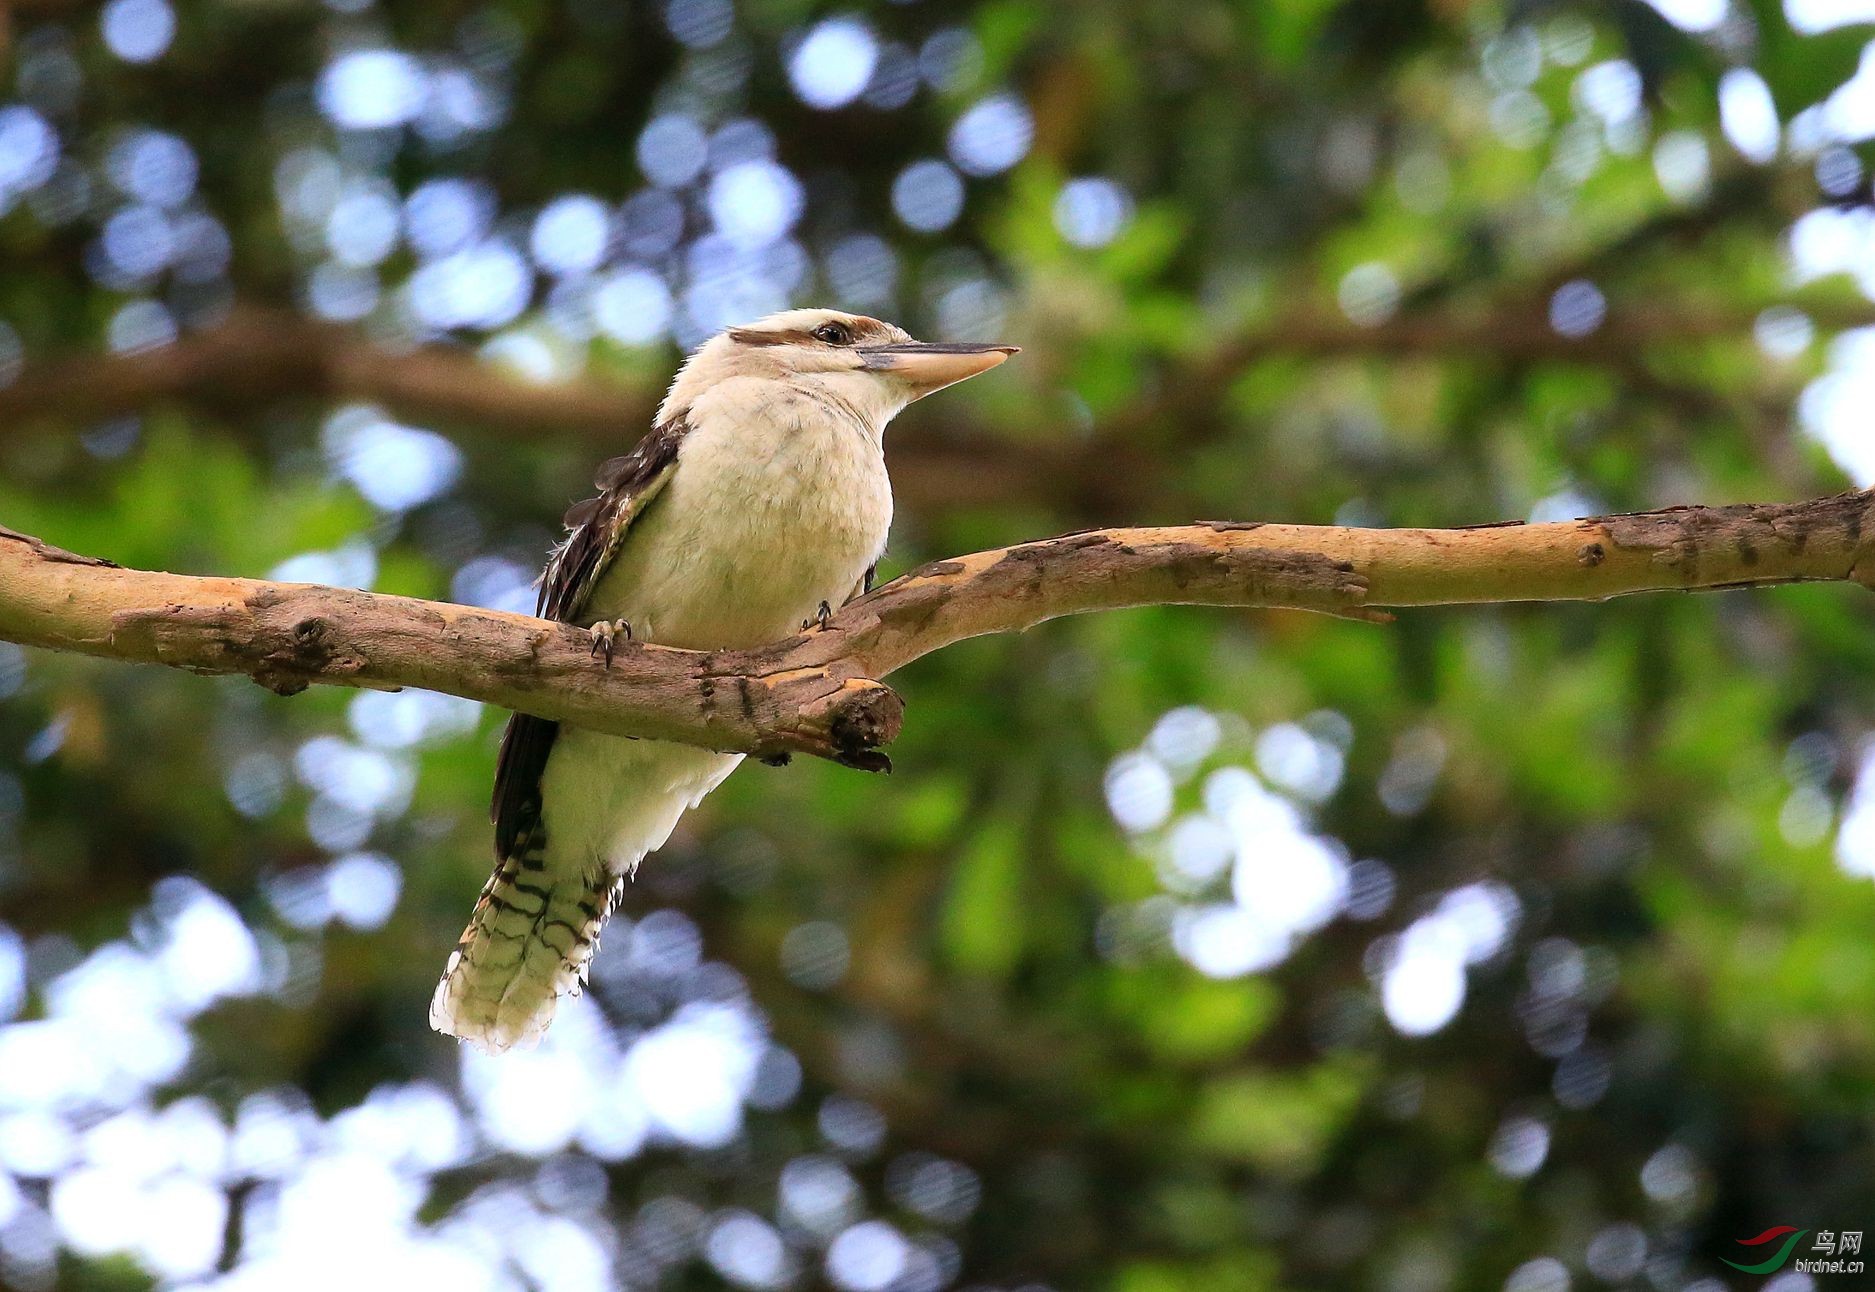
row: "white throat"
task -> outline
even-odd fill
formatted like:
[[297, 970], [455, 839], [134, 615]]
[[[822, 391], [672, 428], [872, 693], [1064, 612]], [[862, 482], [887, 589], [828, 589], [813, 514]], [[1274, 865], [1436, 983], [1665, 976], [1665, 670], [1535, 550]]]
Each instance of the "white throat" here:
[[875, 375], [863, 372], [837, 372], [803, 376], [787, 383], [797, 392], [827, 410], [829, 416], [843, 423], [848, 423], [873, 446], [882, 447], [885, 428], [908, 402]]

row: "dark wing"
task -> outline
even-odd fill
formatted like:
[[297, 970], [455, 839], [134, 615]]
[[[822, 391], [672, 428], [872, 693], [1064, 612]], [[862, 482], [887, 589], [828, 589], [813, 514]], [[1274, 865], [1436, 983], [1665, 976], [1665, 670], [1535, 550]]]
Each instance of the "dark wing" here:
[[[601, 494], [574, 505], [565, 516], [568, 535], [550, 556], [541, 580], [536, 613], [542, 617], [575, 623], [634, 522], [660, 493], [674, 471], [679, 447], [688, 428], [681, 415], [657, 426], [629, 453], [602, 463], [593, 479]], [[560, 724], [529, 715], [515, 714], [510, 718], [498, 758], [491, 809], [496, 828], [496, 858], [514, 857], [516, 846], [527, 847], [540, 817], [540, 782]]]

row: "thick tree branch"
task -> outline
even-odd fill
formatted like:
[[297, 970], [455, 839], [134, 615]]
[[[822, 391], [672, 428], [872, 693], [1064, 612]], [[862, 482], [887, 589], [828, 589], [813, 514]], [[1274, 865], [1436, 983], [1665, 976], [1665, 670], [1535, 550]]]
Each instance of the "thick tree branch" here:
[[879, 679], [925, 654], [973, 636], [1021, 630], [1062, 615], [1162, 604], [1295, 608], [1370, 619], [1386, 619], [1379, 607], [1538, 600], [1593, 600], [1646, 591], [1694, 590], [1819, 580], [1875, 582], [1875, 493], [1859, 491], [1807, 502], [1682, 508], [1570, 522], [1395, 530], [1220, 522], [1175, 527], [1095, 530], [927, 564], [845, 607], [827, 628], [749, 651], [691, 652], [640, 644], [620, 649], [608, 669], [592, 658], [592, 637], [581, 628], [508, 613], [327, 587], [127, 570], [0, 527], [0, 640], [210, 673], [239, 673], [286, 694], [316, 683], [382, 688], [423, 687], [609, 732], [770, 756], [800, 752], [863, 767], [887, 766], [878, 749], [898, 734], [903, 704]]

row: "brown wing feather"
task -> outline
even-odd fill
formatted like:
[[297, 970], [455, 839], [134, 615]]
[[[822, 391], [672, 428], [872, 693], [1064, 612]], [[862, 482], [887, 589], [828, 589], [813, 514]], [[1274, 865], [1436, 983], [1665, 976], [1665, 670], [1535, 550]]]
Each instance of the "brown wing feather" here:
[[[594, 476], [600, 495], [574, 505], [563, 518], [570, 532], [551, 555], [541, 579], [536, 613], [542, 617], [575, 623], [631, 526], [667, 483], [688, 427], [681, 415], [657, 426], [630, 452], [602, 463]], [[491, 805], [497, 859], [505, 859], [528, 847], [540, 818], [540, 782], [560, 724], [530, 715], [516, 714], [510, 718], [499, 753]]]

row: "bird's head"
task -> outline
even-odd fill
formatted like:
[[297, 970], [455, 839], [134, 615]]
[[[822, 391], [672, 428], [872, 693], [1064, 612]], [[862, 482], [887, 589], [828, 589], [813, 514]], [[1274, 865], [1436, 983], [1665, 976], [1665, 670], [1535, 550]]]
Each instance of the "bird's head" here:
[[684, 410], [707, 388], [736, 377], [784, 382], [857, 417], [875, 434], [909, 402], [995, 367], [1019, 350], [1007, 345], [919, 342], [897, 326], [870, 317], [823, 309], [801, 309], [774, 314], [742, 327], [731, 328], [708, 341], [693, 354], [677, 376], [659, 414], [660, 422]]

